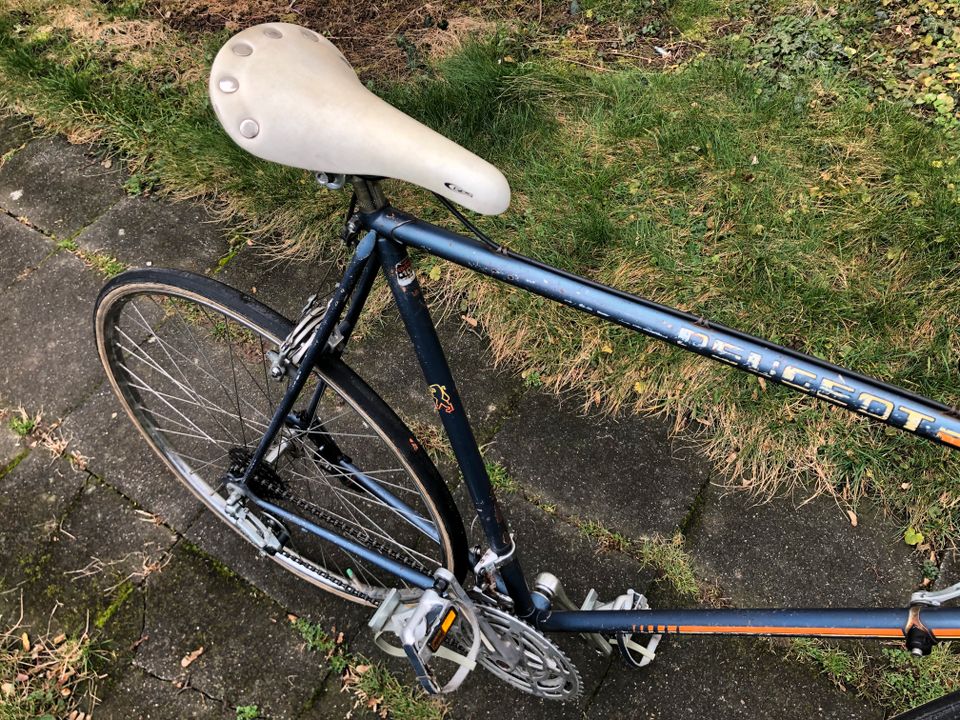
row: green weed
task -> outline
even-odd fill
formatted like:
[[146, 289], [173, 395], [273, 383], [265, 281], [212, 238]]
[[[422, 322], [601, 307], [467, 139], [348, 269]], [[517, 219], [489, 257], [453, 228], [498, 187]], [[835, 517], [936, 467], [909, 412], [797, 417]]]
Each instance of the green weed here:
[[446, 712], [444, 705], [425, 697], [421, 690], [404, 685], [381, 665], [372, 662], [362, 655], [348, 652], [341, 633], [335, 637], [318, 625], [302, 618], [296, 618], [293, 622], [294, 627], [305, 641], [309, 650], [323, 654], [335, 672], [342, 676], [344, 687], [356, 696], [358, 701], [373, 711], [398, 720], [442, 720]]
[[868, 654], [856, 647], [841, 647], [812, 639], [797, 639], [791, 642], [790, 656], [810, 663], [843, 688], [853, 690], [894, 715], [952, 692], [960, 687], [960, 659], [950, 643], [937, 645], [928, 657], [915, 657], [904, 649], [883, 648], [880, 655]]
[[236, 720], [257, 720], [261, 717], [258, 705], [242, 705], [235, 708]]

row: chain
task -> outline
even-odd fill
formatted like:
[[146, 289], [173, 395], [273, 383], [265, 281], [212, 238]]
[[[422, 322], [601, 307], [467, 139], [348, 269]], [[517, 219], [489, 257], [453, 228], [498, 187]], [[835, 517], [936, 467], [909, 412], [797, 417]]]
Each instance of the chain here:
[[359, 531], [342, 520], [333, 516], [318, 506], [289, 492], [280, 480], [258, 476], [255, 481], [256, 485], [275, 496], [288, 501], [300, 509], [313, 515], [328, 525], [353, 538], [363, 545], [384, 555], [412, 569], [427, 575], [431, 574], [421, 563], [404, 556], [384, 544], [369, 537], [367, 533]]
[[291, 554], [283, 549], [277, 553], [295, 564], [301, 565], [310, 571], [310, 572], [319, 576], [327, 583], [336, 587], [344, 593], [360, 598], [374, 605], [378, 604], [378, 600], [373, 597], [362, 592], [349, 583], [329, 573], [324, 569], [317, 566], [298, 555]]

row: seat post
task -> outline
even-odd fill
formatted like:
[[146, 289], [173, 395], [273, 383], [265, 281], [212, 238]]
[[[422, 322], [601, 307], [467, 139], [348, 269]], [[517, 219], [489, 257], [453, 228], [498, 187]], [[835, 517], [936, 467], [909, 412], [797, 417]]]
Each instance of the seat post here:
[[357, 199], [359, 209], [364, 213], [368, 213], [377, 211], [387, 206], [388, 202], [380, 187], [380, 183], [378, 179], [370, 179], [358, 176], [351, 176], [350, 181], [353, 186]]

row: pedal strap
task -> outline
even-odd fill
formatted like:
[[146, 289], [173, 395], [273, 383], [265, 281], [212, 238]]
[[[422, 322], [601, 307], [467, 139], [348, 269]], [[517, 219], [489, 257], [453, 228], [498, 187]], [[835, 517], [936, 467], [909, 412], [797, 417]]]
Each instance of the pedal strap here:
[[[476, 668], [477, 661], [482, 645], [478, 619], [473, 609], [463, 604], [457, 604], [461, 620], [466, 619], [472, 630], [473, 640], [467, 654], [463, 655], [443, 645], [432, 655], [454, 662], [460, 666], [446, 684], [437, 690], [438, 695], [450, 693], [458, 689], [469, 673]], [[383, 651], [391, 656], [407, 658], [407, 654], [402, 647], [397, 647], [384, 638], [385, 633], [390, 632], [399, 636], [401, 628], [396, 626], [396, 621], [390, 621], [388, 625], [374, 634], [374, 642]]]

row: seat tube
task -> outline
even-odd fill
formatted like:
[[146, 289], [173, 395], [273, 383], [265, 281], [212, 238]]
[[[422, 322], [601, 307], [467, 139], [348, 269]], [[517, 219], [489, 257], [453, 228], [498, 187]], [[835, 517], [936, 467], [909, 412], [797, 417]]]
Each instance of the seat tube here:
[[[498, 502], [437, 334], [406, 248], [390, 238], [379, 237], [378, 242], [385, 275], [414, 348], [437, 412], [448, 436], [484, 532], [492, 550], [499, 556], [506, 556], [513, 548], [507, 523]], [[534, 608], [528, 586], [515, 556], [500, 568], [500, 574], [521, 618], [533, 614]]]

